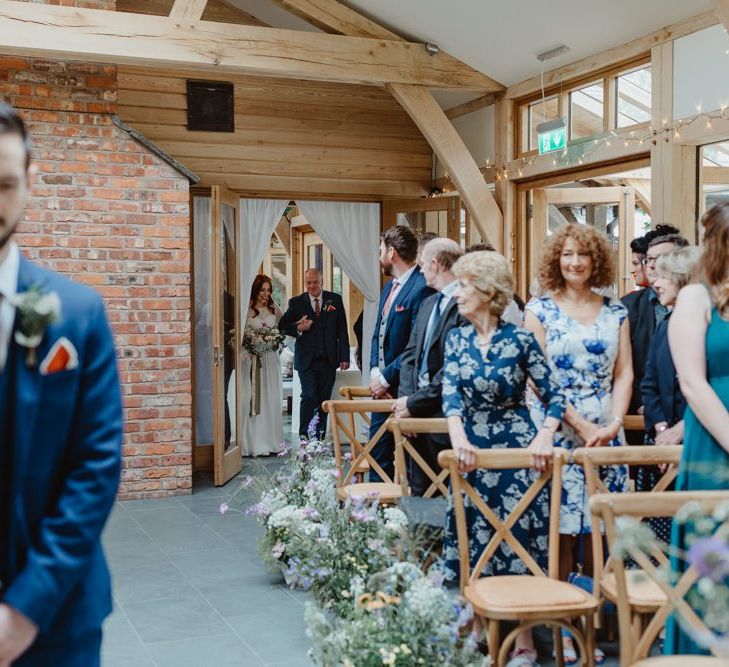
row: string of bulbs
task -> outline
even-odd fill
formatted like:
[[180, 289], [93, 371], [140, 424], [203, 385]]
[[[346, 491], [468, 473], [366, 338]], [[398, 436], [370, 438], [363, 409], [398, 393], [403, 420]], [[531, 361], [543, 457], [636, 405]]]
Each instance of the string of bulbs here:
[[654, 144], [663, 138], [677, 140], [681, 139], [681, 130], [686, 127], [704, 119], [706, 123], [706, 128], [710, 130], [714, 120], [729, 120], [729, 107], [723, 105], [720, 110], [709, 112], [702, 112], [700, 105], [697, 109], [697, 115], [688, 119], [677, 121], [671, 126], [666, 119], [658, 129], [650, 126], [620, 134], [614, 130], [603, 136], [583, 142], [579, 144], [583, 149], [576, 160], [570, 155], [570, 146], [553, 153], [520, 158], [518, 165], [510, 167], [491, 165], [487, 158], [486, 167], [492, 167], [495, 181], [522, 177], [525, 171], [539, 160], [545, 161], [551, 159], [553, 166], [563, 168], [582, 164], [603, 145], [609, 147], [614, 143], [623, 143], [625, 147], [636, 143], [642, 145], [649, 142]]

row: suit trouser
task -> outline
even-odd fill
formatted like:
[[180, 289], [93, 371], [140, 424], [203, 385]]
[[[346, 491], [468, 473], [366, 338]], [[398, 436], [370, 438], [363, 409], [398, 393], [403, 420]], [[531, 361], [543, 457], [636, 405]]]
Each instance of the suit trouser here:
[[44, 640], [41, 636], [26, 653], [13, 663], [13, 667], [100, 667], [100, 654], [102, 635], [101, 630], [97, 630], [78, 638], [70, 639]]
[[326, 431], [326, 414], [321, 409], [321, 404], [330, 399], [336, 376], [336, 369], [330, 366], [326, 359], [319, 358], [313, 361], [310, 367], [304, 371], [299, 372], [301, 391], [299, 433], [301, 437], [307, 437], [309, 426], [313, 418], [318, 415], [319, 419], [317, 426], [312, 432], [322, 438]]
[[[423, 460], [427, 463], [436, 475], [440, 474], [441, 468], [437, 461], [438, 453], [450, 447], [449, 442], [445, 442], [441, 439], [437, 440], [427, 435], [421, 434], [411, 440], [414, 447]], [[412, 495], [417, 496], [422, 496], [428, 489], [432, 483], [432, 481], [423, 470], [420, 465], [407, 454], [406, 459], [407, 473]], [[437, 489], [433, 496], [441, 495]]]
[[[394, 439], [391, 432], [385, 431], [371, 451], [372, 456], [382, 469], [385, 474], [393, 481], [394, 475]], [[374, 436], [378, 430], [392, 413], [371, 413], [370, 439]], [[383, 481], [377, 472], [371, 468], [369, 475], [369, 482], [379, 482]]]

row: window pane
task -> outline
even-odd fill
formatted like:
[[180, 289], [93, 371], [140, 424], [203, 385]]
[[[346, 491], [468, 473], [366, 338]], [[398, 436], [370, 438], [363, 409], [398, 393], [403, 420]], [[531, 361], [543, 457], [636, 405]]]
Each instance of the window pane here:
[[547, 99], [543, 104], [542, 100], [531, 103], [528, 108], [529, 141], [527, 150], [534, 150], [538, 149], [537, 126], [541, 123], [547, 121], [555, 120], [559, 117], [558, 104], [558, 98], [555, 96]]
[[604, 87], [602, 81], [583, 88], [570, 93], [570, 138], [574, 139], [586, 137], [602, 133], [604, 129], [603, 118], [603, 105]]
[[[703, 190], [701, 194], [703, 207], [705, 211], [720, 203], [729, 201], [729, 141], [701, 146], [701, 153], [702, 175]], [[703, 239], [703, 227], [697, 222], [697, 238]]]
[[617, 77], [617, 127], [620, 128], [651, 121], [651, 70], [648, 66]]

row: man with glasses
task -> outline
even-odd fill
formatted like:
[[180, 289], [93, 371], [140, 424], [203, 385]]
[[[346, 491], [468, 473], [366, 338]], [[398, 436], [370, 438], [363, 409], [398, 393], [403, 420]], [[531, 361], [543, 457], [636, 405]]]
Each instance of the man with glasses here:
[[[688, 242], [680, 233], [678, 229], [670, 225], [659, 225], [640, 239], [642, 247], [646, 247], [645, 254], [641, 259], [648, 285], [643, 289], [628, 294], [621, 299], [628, 310], [631, 338], [634, 381], [629, 414], [642, 414], [642, 404], [640, 386], [644, 373], [653, 334], [657, 326], [668, 314], [667, 309], [661, 305], [655, 292], [651, 286], [656, 279], [655, 265], [657, 258], [677, 248], [687, 246]], [[627, 439], [629, 444], [643, 444], [642, 434], [635, 432], [628, 432]], [[633, 244], [631, 248], [636, 255]]]
[[647, 276], [645, 266], [645, 259], [648, 247], [648, 240], [646, 236], [635, 238], [630, 244], [631, 252], [631, 264], [632, 268], [631, 273], [635, 283], [635, 290], [639, 290], [650, 286]]

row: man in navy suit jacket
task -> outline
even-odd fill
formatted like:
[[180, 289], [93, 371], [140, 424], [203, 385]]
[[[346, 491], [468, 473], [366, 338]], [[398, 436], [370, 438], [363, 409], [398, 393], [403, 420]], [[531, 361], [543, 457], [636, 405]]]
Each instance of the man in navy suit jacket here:
[[[19, 667], [91, 667], [99, 665], [102, 621], [111, 611], [110, 578], [100, 542], [101, 533], [114, 501], [119, 481], [122, 432], [122, 412], [114, 346], [101, 299], [95, 292], [24, 260], [11, 237], [26, 204], [34, 167], [30, 164], [28, 139], [23, 123], [12, 108], [0, 104], [0, 583], [0, 665]], [[47, 309], [33, 307], [32, 299], [42, 299]], [[31, 318], [42, 323], [37, 328], [28, 323]], [[45, 312], [56, 312], [56, 317], [44, 317]], [[37, 333], [35, 341], [26, 337]]]
[[[382, 236], [380, 246], [380, 263], [385, 275], [392, 276], [393, 280], [387, 283], [381, 293], [378, 315], [371, 346], [370, 367], [370, 388], [374, 398], [395, 398], [398, 394], [402, 356], [408, 344], [418, 311], [424, 298], [434, 292], [427, 287], [424, 276], [420, 272], [416, 263], [418, 244], [417, 238], [409, 228], [400, 225], [389, 228]], [[386, 432], [372, 450], [372, 456], [391, 479], [394, 472], [394, 442], [390, 433]], [[370, 438], [375, 434], [387, 417], [386, 413], [373, 413], [371, 423]], [[377, 482], [380, 478], [375, 471], [370, 471], [370, 481]]]
[[[326, 414], [321, 409], [321, 403], [330, 399], [338, 368], [345, 371], [349, 368], [350, 350], [346, 314], [341, 296], [335, 293], [322, 290], [322, 275], [318, 269], [308, 269], [305, 274], [306, 292], [290, 300], [287, 310], [279, 321], [279, 327], [287, 334], [296, 337], [294, 366], [299, 374], [301, 389], [299, 432], [302, 438], [312, 435], [322, 438], [326, 431]], [[310, 424], [315, 415], [319, 417], [315, 426], [309, 431]]]

